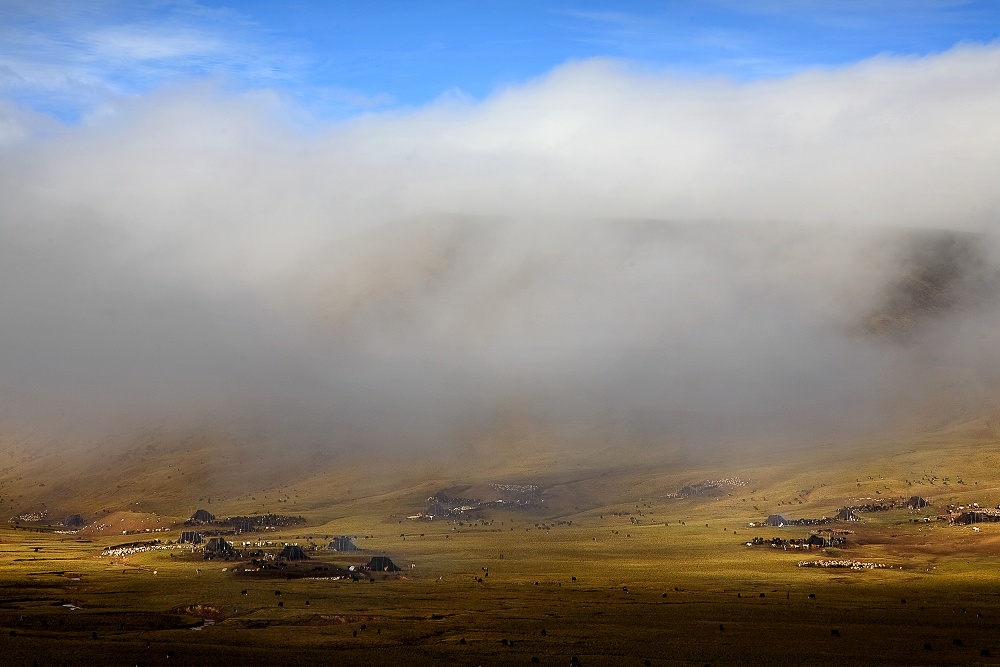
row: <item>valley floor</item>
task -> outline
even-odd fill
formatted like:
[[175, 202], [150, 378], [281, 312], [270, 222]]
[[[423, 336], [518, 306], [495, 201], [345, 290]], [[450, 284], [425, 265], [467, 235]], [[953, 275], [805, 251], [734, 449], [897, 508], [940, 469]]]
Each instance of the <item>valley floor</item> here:
[[[204, 560], [197, 552], [155, 551], [120, 557], [100, 556], [113, 539], [79, 542], [67, 535], [0, 530], [0, 650], [4, 664], [19, 665], [428, 664], [509, 665], [567, 665], [575, 655], [581, 665], [894, 664], [992, 664], [1000, 662], [1000, 589], [994, 545], [1000, 529], [986, 525], [974, 534], [966, 527], [914, 523], [903, 511], [874, 522], [854, 526], [854, 539], [866, 542], [849, 548], [805, 551], [744, 544], [751, 535], [799, 534], [802, 528], [725, 528], [701, 523], [633, 525], [618, 517], [594, 518], [559, 527], [532, 524], [519, 517], [474, 524], [423, 523], [423, 534], [381, 539], [377, 549], [352, 555], [318, 551], [305, 563], [290, 564], [286, 572], [309, 573], [319, 565], [360, 564], [373, 553], [389, 553], [405, 567], [399, 574], [375, 573], [358, 581], [325, 578], [318, 569], [314, 578], [247, 572], [249, 561]], [[840, 559], [874, 561], [887, 566], [879, 569], [803, 568], [799, 561]], [[970, 537], [981, 542], [966, 555], [938, 553], [938, 546]], [[321, 536], [300, 534], [276, 537], [305, 543]]]
[[[423, 511], [433, 490], [472, 488], [466, 470], [418, 484], [384, 479], [365, 496], [347, 486], [348, 473], [329, 483], [320, 472], [289, 486], [215, 499], [211, 512], [224, 516], [260, 512], [261, 501], [306, 521], [260, 534], [231, 536], [233, 543], [262, 542], [272, 565], [285, 544], [299, 544], [311, 558], [261, 570], [251, 557], [207, 560], [199, 549], [174, 548], [199, 497], [126, 496], [76, 533], [26, 519], [28, 494], [47, 492], [31, 475], [9, 472], [4, 499], [17, 511], [0, 533], [0, 663], [7, 665], [506, 665], [621, 665], [911, 665], [1000, 664], [1000, 523], [962, 525], [953, 521], [960, 508], [1000, 504], [1000, 448], [991, 442], [942, 441], [845, 456], [841, 451], [806, 462], [760, 462], [756, 466], [589, 468], [531, 476], [531, 469], [485, 471], [475, 481], [538, 485], [538, 505], [461, 517], [409, 520]], [[861, 520], [775, 526], [759, 525], [770, 514], [793, 520], [832, 518], [840, 507], [890, 503], [890, 509], [861, 513]], [[793, 546], [819, 530], [844, 537], [845, 544], [808, 549]], [[361, 573], [357, 569], [375, 555], [388, 555], [402, 571]], [[341, 554], [325, 548], [336, 535], [351, 535], [361, 551]], [[156, 540], [172, 549], [113, 551], [118, 544]], [[877, 567], [802, 567], [813, 562], [870, 563]], [[914, 511], [899, 501], [916, 494], [932, 503]], [[340, 576], [353, 564], [358, 581]]]

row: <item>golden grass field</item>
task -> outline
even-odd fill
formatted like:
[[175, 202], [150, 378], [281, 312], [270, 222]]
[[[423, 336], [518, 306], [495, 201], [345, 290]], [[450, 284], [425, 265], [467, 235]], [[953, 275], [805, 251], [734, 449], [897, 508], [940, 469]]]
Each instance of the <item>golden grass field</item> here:
[[[379, 461], [377, 478], [371, 461], [336, 462], [261, 488], [234, 474], [211, 485], [174, 483], [158, 491], [154, 480], [197, 469], [207, 450], [192, 446], [182, 455], [127, 456], [78, 479], [57, 461], [11, 448], [0, 488], [0, 505], [8, 515], [43, 504], [64, 511], [77, 507], [93, 522], [77, 534], [58, 534], [41, 522], [0, 528], [0, 663], [14, 665], [423, 665], [568, 665], [575, 655], [581, 665], [797, 665], [935, 665], [1000, 664], [1000, 523], [958, 527], [936, 519], [949, 503], [1000, 504], [1000, 446], [985, 425], [974, 422], [927, 436], [852, 446], [832, 446], [695, 463], [668, 457], [640, 462], [629, 456], [525, 454], [490, 465]], [[358, 554], [340, 554], [319, 549], [297, 569], [361, 564], [374, 555], [389, 555], [404, 571], [356, 581], [241, 573], [248, 561], [205, 560], [199, 552], [163, 550], [118, 557], [101, 556], [103, 548], [124, 542], [178, 539], [183, 521], [200, 506], [220, 516], [264, 511], [305, 516], [306, 525], [245, 539], [325, 547], [332, 535], [357, 535]], [[754, 537], [806, 538], [808, 526], [747, 527], [774, 512], [790, 518], [829, 516], [858, 499], [926, 496], [934, 505], [921, 511], [898, 509], [861, 515], [864, 521], [831, 526], [852, 531], [845, 547], [806, 551], [745, 546]], [[490, 481], [538, 484], [543, 490], [541, 508], [488, 512], [478, 521], [408, 521], [439, 488]], [[747, 481], [719, 496], [667, 497], [685, 484], [727, 476]], [[871, 570], [796, 567], [799, 560], [836, 559], [877, 562], [887, 567]]]

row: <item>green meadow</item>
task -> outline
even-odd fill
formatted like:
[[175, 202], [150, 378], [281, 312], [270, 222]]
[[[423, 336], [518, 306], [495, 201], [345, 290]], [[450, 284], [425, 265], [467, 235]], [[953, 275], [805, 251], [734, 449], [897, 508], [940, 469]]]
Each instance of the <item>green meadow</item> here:
[[[305, 517], [302, 525], [228, 540], [268, 542], [260, 551], [274, 556], [284, 544], [302, 544], [311, 558], [268, 571], [255, 568], [251, 557], [206, 560], [201, 550], [168, 549], [116, 556], [101, 553], [122, 543], [178, 540], [185, 519], [208, 499], [180, 486], [174, 512], [140, 512], [130, 495], [76, 534], [39, 522], [8, 522], [0, 532], [0, 645], [5, 665], [306, 665], [567, 665], [575, 655], [580, 665], [795, 665], [799, 664], [900, 665], [996, 664], [1000, 659], [1000, 524], [953, 525], [945, 519], [948, 505], [1000, 503], [1000, 447], [976, 424], [922, 438], [854, 447], [813, 449], [759, 456], [752, 465], [728, 460], [683, 466], [665, 460], [602, 466], [597, 455], [565, 465], [566, 457], [543, 457], [485, 470], [473, 465], [385, 474], [368, 486], [349, 484], [364, 471], [317, 471], [259, 491], [211, 500], [217, 517], [257, 511], [265, 495], [276, 512]], [[476, 517], [412, 520], [435, 490], [492, 480], [538, 484], [541, 502], [530, 508], [483, 511]], [[795, 519], [833, 516], [839, 508], [869, 499], [897, 500], [915, 494], [930, 499], [930, 507], [861, 513], [861, 521], [808, 526], [748, 526], [772, 513]], [[806, 550], [752, 545], [753, 538], [799, 540], [820, 529], [844, 531], [845, 545]], [[388, 555], [402, 570], [335, 579], [329, 573], [364, 564], [374, 555]], [[4, 480], [4, 498], [26, 503], [40, 483], [12, 470]], [[675, 497], [682, 486], [712, 479], [733, 481], [709, 494]], [[799, 567], [800, 560], [877, 563], [877, 569]], [[353, 535], [360, 551], [340, 554], [324, 548], [337, 535]], [[163, 476], [154, 464], [145, 474]]]

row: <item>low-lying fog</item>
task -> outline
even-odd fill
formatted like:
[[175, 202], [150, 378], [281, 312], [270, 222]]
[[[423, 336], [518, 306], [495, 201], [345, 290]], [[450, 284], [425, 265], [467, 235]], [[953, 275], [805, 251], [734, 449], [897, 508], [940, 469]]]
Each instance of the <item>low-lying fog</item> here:
[[268, 439], [326, 447], [457, 448], [514, 423], [581, 446], [629, 441], [664, 447], [726, 445], [754, 438], [820, 439], [932, 424], [990, 410], [999, 396], [996, 235], [1000, 209], [1000, 47], [964, 47], [926, 58], [878, 58], [855, 65], [746, 84], [632, 71], [609, 61], [577, 62], [481, 101], [448, 96], [425, 108], [371, 115], [333, 124], [316, 121], [267, 91], [236, 95], [205, 83], [165, 90], [120, 105], [73, 127], [57, 127], [9, 106], [0, 108], [0, 407], [4, 429], [57, 433], [71, 441], [163, 422], [194, 429], [210, 423], [264, 431]]

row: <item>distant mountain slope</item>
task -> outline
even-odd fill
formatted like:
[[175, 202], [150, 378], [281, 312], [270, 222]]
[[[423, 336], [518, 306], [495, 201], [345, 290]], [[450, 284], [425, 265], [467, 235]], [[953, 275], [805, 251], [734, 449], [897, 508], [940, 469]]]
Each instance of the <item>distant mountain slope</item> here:
[[599, 430], [613, 423], [633, 436], [709, 440], [737, 435], [866, 432], [923, 409], [958, 382], [991, 393], [996, 360], [994, 328], [998, 279], [994, 239], [982, 235], [932, 230], [886, 230], [840, 226], [638, 220], [512, 220], [454, 215], [403, 220], [321, 250], [289, 276], [280, 298], [319, 350], [329, 350], [338, 365], [383, 382], [355, 381], [354, 389], [392, 397], [394, 410], [413, 406], [411, 436], [416, 439], [423, 418], [463, 430], [516, 412], [541, 423], [588, 423]]
[[913, 335], [928, 321], [945, 316], [954, 311], [995, 306], [1000, 282], [1000, 268], [990, 260], [990, 240], [976, 233], [940, 232], [910, 232], [901, 236], [901, 244], [904, 249], [897, 276], [886, 284], [882, 300], [869, 316], [868, 327], [873, 333], [903, 339]]
[[[61, 393], [32, 390], [37, 414], [55, 413], [54, 424], [5, 422], [0, 432], [0, 481], [18, 491], [0, 501], [0, 509], [47, 503], [66, 515], [93, 511], [124, 500], [186, 517], [202, 499], [263, 509], [292, 484], [308, 485], [315, 498], [381, 492], [406, 477], [406, 488], [423, 488], [426, 480], [448, 481], [453, 469], [527, 472], [636, 454], [692, 462], [743, 456], [746, 451], [796, 451], [831, 442], [846, 443], [940, 430], [989, 419], [1000, 403], [1000, 336], [995, 239], [970, 233], [799, 225], [639, 220], [518, 220], [444, 214], [403, 220], [325, 246], [240, 300], [239, 320], [206, 320], [193, 330], [176, 320], [142, 327], [163, 337], [145, 344], [161, 356], [140, 373], [123, 363], [119, 371], [143, 412], [116, 411], [112, 393], [72, 393], [75, 409], [95, 415], [85, 430], [58, 421]], [[194, 402], [183, 391], [199, 377], [212, 378]], [[193, 358], [186, 355], [191, 345], [212, 336]], [[200, 364], [194, 381], [185, 374], [193, 359]], [[210, 351], [226, 350], [219, 362]]]

